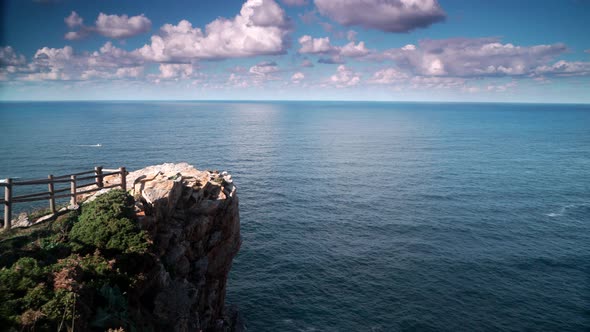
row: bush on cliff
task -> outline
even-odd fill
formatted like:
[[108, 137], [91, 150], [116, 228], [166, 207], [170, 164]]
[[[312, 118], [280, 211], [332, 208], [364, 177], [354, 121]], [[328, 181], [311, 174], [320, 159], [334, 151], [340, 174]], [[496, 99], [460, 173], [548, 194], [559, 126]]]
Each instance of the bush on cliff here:
[[137, 296], [134, 292], [137, 280], [141, 279], [141, 265], [150, 261], [147, 251], [149, 245], [147, 234], [139, 229], [134, 220], [133, 199], [123, 191], [112, 191], [98, 197], [95, 201], [82, 205], [80, 214], [73, 211], [53, 222], [36, 225], [28, 229], [19, 230], [0, 236], [0, 322], [0, 331], [56, 331], [77, 330], [104, 331], [110, 328], [136, 329], [131, 319], [133, 314], [127, 310], [128, 301], [137, 301]]
[[148, 246], [147, 237], [146, 233], [139, 230], [138, 226], [132, 220], [134, 216], [134, 206], [133, 198], [126, 193], [120, 190], [114, 190], [97, 197], [98, 198], [93, 201], [84, 205], [78, 222], [75, 223], [70, 233], [70, 238], [72, 242], [72, 247], [76, 250], [82, 250], [85, 248], [97, 248], [101, 250], [115, 250], [127, 253], [142, 253], [146, 251]]

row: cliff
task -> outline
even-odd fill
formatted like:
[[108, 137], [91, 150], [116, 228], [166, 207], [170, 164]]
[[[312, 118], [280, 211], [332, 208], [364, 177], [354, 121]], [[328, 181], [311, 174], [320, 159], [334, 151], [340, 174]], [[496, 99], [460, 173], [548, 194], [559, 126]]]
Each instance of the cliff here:
[[[79, 210], [68, 212], [55, 220], [44, 221], [31, 227], [13, 231], [0, 237], [0, 323], [8, 330], [82, 330], [103, 331], [107, 329], [194, 331], [226, 332], [245, 329], [236, 311], [225, 307], [226, 284], [233, 260], [241, 245], [238, 197], [231, 176], [226, 173], [200, 171], [185, 163], [152, 166], [127, 174], [128, 194], [118, 190], [105, 190], [83, 198]], [[119, 178], [105, 178], [105, 185], [116, 183]]]
[[145, 289], [155, 293], [153, 314], [161, 324], [173, 327], [175, 331], [215, 330], [223, 331], [228, 329], [227, 316], [224, 321], [224, 305], [227, 279], [233, 259], [238, 252], [241, 244], [238, 199], [235, 186], [230, 175], [198, 170], [187, 164], [166, 164], [150, 167], [130, 173], [127, 178], [129, 188], [136, 201], [138, 219], [142, 229], [146, 230], [153, 241], [153, 252], [158, 260], [157, 266], [151, 271], [148, 284], [144, 285]]

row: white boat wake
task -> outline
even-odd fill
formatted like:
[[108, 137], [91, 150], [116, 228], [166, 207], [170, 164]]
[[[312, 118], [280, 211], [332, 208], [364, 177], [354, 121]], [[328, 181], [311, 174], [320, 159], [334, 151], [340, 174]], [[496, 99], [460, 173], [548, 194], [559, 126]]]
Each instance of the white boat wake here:
[[96, 144], [92, 145], [76, 145], [74, 146], [83, 147], [102, 147], [102, 144]]

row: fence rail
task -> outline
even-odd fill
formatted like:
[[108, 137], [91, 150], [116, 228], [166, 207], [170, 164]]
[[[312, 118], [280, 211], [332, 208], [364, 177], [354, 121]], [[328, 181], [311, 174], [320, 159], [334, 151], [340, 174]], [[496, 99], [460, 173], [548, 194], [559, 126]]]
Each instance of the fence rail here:
[[[48, 175], [47, 179], [41, 179], [21, 181], [15, 181], [11, 178], [5, 179], [0, 179], [0, 188], [4, 188], [4, 199], [0, 199], [0, 205], [4, 205], [4, 229], [10, 229], [12, 226], [12, 208], [15, 203], [19, 203], [48, 200], [49, 204], [49, 209], [52, 214], [56, 214], [56, 210], [55, 199], [70, 197], [70, 205], [76, 206], [78, 196], [95, 192], [104, 189], [119, 187], [126, 191], [126, 178], [127, 172], [124, 166], [118, 169], [104, 169], [100, 166], [94, 168], [94, 170], [59, 176]], [[34, 193], [16, 196], [14, 194], [14, 187], [23, 186], [46, 185], [48, 186], [48, 190]], [[121, 183], [104, 186], [104, 177], [120, 175], [121, 179]], [[64, 184], [69, 182], [70, 188], [55, 189], [55, 184]], [[79, 189], [90, 187], [95, 186], [90, 189], [79, 191]], [[81, 183], [79, 182], [93, 180], [93, 182], [87, 183]]]

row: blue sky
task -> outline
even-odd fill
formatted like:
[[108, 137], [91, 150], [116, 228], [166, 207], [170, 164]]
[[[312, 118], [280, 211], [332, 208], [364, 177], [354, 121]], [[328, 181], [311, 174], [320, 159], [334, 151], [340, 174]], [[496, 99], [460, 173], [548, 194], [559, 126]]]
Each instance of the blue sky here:
[[407, 0], [347, 0], [147, 1], [3, 0], [0, 45], [0, 100], [141, 100], [145, 99], [368, 100], [554, 102], [589, 103], [590, 96], [590, 0], [511, 1]]

